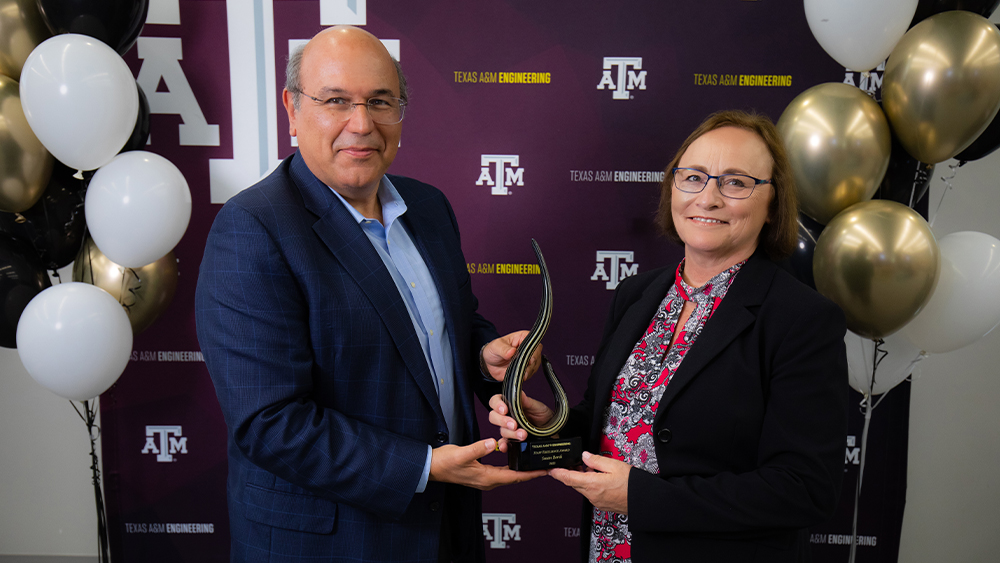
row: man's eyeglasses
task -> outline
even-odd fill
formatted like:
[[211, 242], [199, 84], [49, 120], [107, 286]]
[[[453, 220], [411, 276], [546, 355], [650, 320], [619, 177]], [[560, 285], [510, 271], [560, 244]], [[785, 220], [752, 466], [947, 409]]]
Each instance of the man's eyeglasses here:
[[761, 180], [748, 175], [736, 174], [725, 174], [717, 176], [710, 175], [700, 170], [688, 168], [671, 168], [674, 187], [683, 192], [690, 193], [699, 193], [703, 191], [710, 179], [715, 179], [721, 195], [733, 199], [745, 199], [751, 196], [755, 187], [760, 184], [769, 184], [772, 180]]
[[348, 99], [337, 96], [326, 99], [317, 98], [300, 91], [294, 92], [306, 97], [319, 104], [325, 110], [337, 118], [346, 121], [350, 119], [357, 106], [365, 106], [372, 121], [377, 124], [392, 125], [402, 121], [406, 102], [399, 98], [384, 96], [373, 97], [364, 102], [353, 102]]

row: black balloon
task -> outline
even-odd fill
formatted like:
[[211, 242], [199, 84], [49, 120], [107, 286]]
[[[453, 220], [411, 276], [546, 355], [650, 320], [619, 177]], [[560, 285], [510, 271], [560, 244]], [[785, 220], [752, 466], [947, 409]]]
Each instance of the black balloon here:
[[141, 31], [147, 16], [149, 0], [38, 0], [38, 6], [47, 25], [53, 34], [72, 33], [87, 35], [100, 40], [114, 49], [123, 56], [135, 42]]
[[924, 197], [928, 190], [929, 184], [932, 177], [935, 165], [922, 162], [908, 154], [896, 137], [893, 135], [889, 164], [883, 180], [872, 199], [891, 200], [912, 207]]
[[798, 239], [793, 253], [786, 259], [779, 262], [779, 266], [789, 272], [797, 279], [815, 290], [815, 283], [813, 273], [813, 257], [817, 240], [825, 227], [802, 213], [798, 214]]
[[137, 150], [145, 150], [150, 131], [150, 109], [148, 101], [142, 88], [136, 83], [139, 99], [139, 106], [135, 126], [130, 137], [119, 153]]
[[1000, 147], [1000, 114], [998, 114], [983, 133], [968, 147], [954, 157], [957, 161], [964, 162], [977, 160], [992, 153]]
[[83, 244], [86, 224], [84, 206], [85, 189], [92, 173], [86, 174], [84, 181], [73, 178], [75, 171], [56, 161], [51, 178], [41, 199], [29, 209], [19, 214], [11, 213], [0, 213], [0, 232], [27, 243], [32, 247], [44, 267], [53, 270], [66, 266], [73, 261]]
[[0, 233], [0, 346], [8, 348], [16, 348], [16, 330], [19, 319], [24, 309], [32, 298], [51, 284], [43, 266], [29, 245]]
[[987, 18], [993, 13], [1000, 4], [1000, 0], [919, 0], [918, 5], [910, 25], [911, 28], [918, 23], [931, 16], [942, 12], [954, 10], [962, 10], [972, 12]]

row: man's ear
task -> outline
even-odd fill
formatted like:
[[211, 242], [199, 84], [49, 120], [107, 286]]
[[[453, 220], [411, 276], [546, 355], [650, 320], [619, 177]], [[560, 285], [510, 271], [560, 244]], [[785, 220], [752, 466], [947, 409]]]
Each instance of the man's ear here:
[[296, 127], [297, 110], [296, 109], [293, 102], [294, 96], [291, 92], [284, 88], [282, 95], [282, 100], [288, 116], [289, 124], [289, 135], [294, 137], [297, 136]]

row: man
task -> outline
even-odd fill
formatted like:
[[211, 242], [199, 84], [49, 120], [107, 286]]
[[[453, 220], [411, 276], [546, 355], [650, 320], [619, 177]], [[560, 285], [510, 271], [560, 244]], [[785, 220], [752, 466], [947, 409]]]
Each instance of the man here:
[[477, 314], [453, 211], [437, 189], [407, 178], [384, 175], [397, 152], [406, 97], [405, 82], [397, 64], [374, 36], [351, 26], [323, 30], [290, 59], [283, 102], [300, 149], [262, 181], [232, 198], [218, 214], [207, 242], [196, 295], [198, 337], [228, 426], [229, 498], [233, 561], [478, 561], [484, 559], [479, 490], [533, 478], [545, 472], [519, 473], [477, 462], [496, 447], [493, 439], [478, 441], [472, 394], [488, 401], [525, 332], [498, 338], [494, 326]]

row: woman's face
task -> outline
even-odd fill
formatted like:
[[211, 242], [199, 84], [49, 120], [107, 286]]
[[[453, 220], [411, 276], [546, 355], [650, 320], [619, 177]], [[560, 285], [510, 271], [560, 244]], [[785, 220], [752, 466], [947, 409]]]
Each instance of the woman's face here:
[[[774, 194], [771, 184], [758, 184], [748, 199], [733, 199], [722, 196], [715, 179], [711, 179], [701, 193], [686, 193], [672, 187], [671, 206], [674, 225], [685, 246], [685, 255], [690, 259], [712, 262], [736, 263], [750, 256], [756, 248], [762, 226], [770, 220], [768, 210]], [[732, 126], [712, 130], [695, 140], [681, 157], [678, 167], [698, 169], [712, 176], [730, 173], [748, 175], [758, 179], [771, 179], [772, 160], [765, 143], [756, 133]]]

